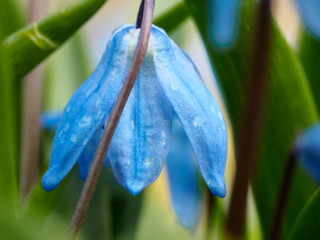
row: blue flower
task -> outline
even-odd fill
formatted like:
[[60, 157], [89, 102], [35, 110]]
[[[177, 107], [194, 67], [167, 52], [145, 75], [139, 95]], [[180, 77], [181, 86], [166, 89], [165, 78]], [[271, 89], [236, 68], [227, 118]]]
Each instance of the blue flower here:
[[311, 127], [301, 134], [297, 139], [296, 144], [296, 148], [299, 162], [301, 165], [310, 176], [319, 184], [320, 184], [320, 123], [317, 124]]
[[[185, 132], [181, 124], [176, 115], [174, 115], [172, 125], [172, 141], [170, 151], [168, 155], [166, 163], [168, 175], [168, 179], [171, 198], [173, 209], [178, 218], [179, 224], [192, 230], [195, 229], [199, 221], [201, 209], [201, 205], [199, 176], [191, 145]], [[81, 179], [85, 180], [93, 158], [99, 143], [95, 137], [94, 139], [88, 142], [88, 145], [77, 162]], [[42, 114], [41, 122], [44, 129], [51, 130], [56, 130], [57, 127], [62, 118], [62, 111], [49, 111]], [[107, 159], [106, 162], [105, 167], [110, 167], [109, 161]]]
[[218, 47], [227, 47], [231, 46], [234, 42], [236, 38], [237, 33], [237, 29], [239, 10], [241, 0], [211, 0], [210, 4], [210, 15], [211, 27], [210, 25], [211, 38], [214, 44]]
[[[120, 184], [133, 194], [136, 194], [157, 179], [165, 163], [171, 144], [171, 129], [173, 114], [177, 115], [190, 141], [202, 175], [213, 194], [221, 197], [225, 197], [225, 184], [224, 175], [227, 153], [227, 134], [225, 122], [217, 103], [203, 84], [199, 75], [193, 64], [183, 51], [168, 37], [164, 31], [156, 27], [152, 27], [148, 51], [136, 82], [126, 105], [118, 126], [111, 142], [107, 156], [113, 169], [116, 178]], [[140, 30], [134, 26], [124, 25], [115, 31], [97, 68], [75, 93], [70, 100], [65, 109], [53, 142], [49, 167], [42, 179], [42, 184], [45, 190], [53, 190], [69, 172], [82, 155], [89, 142], [95, 138], [99, 139], [106, 122], [122, 86], [134, 54]]]
[[193, 230], [199, 221], [201, 209], [200, 189], [199, 176], [194, 158], [192, 147], [184, 130], [178, 118], [174, 115], [173, 119], [172, 136], [172, 145], [167, 160], [167, 168], [170, 193], [173, 208], [178, 218], [179, 223], [183, 226]]
[[305, 26], [310, 33], [314, 36], [318, 38], [320, 38], [320, 17], [319, 19], [320, 13], [320, 1], [318, 0], [296, 0], [296, 1], [300, 14]]

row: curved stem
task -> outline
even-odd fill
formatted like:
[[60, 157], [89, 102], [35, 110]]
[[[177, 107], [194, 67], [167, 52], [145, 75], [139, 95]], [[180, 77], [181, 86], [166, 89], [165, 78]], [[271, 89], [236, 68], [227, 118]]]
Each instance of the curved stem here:
[[244, 230], [246, 216], [247, 198], [250, 180], [254, 170], [256, 157], [263, 118], [264, 103], [266, 98], [268, 77], [267, 79], [269, 58], [271, 19], [271, 0], [264, 0], [259, 2], [257, 17], [257, 21], [251, 62], [246, 91], [246, 96], [240, 131], [238, 139], [238, 146], [236, 154], [237, 161], [236, 172], [227, 219], [227, 235], [232, 239], [242, 239]]
[[296, 157], [297, 153], [295, 147], [291, 150], [286, 165], [284, 169], [284, 173], [282, 178], [281, 185], [279, 190], [277, 202], [273, 220], [271, 232], [269, 238], [271, 240], [276, 240], [280, 239], [282, 224], [282, 220], [285, 212], [290, 190], [292, 183], [294, 170], [296, 165]]
[[110, 143], [119, 121], [124, 108], [143, 62], [147, 49], [150, 35], [155, 4], [155, 0], [146, 0], [141, 2], [144, 4], [141, 28], [138, 42], [133, 61], [122, 88], [111, 113], [97, 151], [86, 180], [80, 197], [71, 222], [70, 229], [71, 238], [75, 239], [81, 228], [91, 200], [97, 182], [104, 162], [105, 157], [109, 147]]

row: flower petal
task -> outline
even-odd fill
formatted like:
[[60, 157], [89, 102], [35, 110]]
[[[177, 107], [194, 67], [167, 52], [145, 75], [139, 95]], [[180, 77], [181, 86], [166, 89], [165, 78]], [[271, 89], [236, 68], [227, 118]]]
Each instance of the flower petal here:
[[116, 177], [119, 183], [127, 189], [131, 193], [135, 195], [151, 183], [157, 179], [164, 165], [167, 155], [169, 151], [171, 134], [171, 108], [158, 82], [153, 63], [153, 59], [150, 55], [150, 49], [149, 49], [134, 87], [131, 93], [111, 143], [108, 155]]
[[299, 162], [306, 171], [313, 178], [314, 178], [317, 183], [320, 184], [320, 123], [318, 123], [310, 128], [298, 137], [296, 144], [297, 151], [299, 159]]
[[151, 40], [153, 51], [155, 66], [158, 78], [166, 96], [170, 102], [185, 130], [191, 143], [203, 177], [213, 194], [221, 197], [225, 197], [225, 185], [224, 174], [227, 155], [228, 143], [226, 125], [222, 114], [217, 103], [203, 84], [193, 64], [177, 46], [161, 31], [155, 31]]
[[87, 144], [81, 154], [77, 162], [78, 163], [78, 167], [79, 175], [82, 180], [85, 180], [87, 176], [92, 163], [99, 144], [103, 133], [103, 129], [102, 128], [98, 128], [96, 132], [95, 132], [93, 136]]
[[132, 39], [131, 33], [134, 31], [134, 27], [125, 26], [118, 29], [114, 34], [109, 42], [106, 50], [96, 70], [81, 86], [75, 93], [67, 105], [63, 113], [62, 119], [55, 136], [51, 152], [51, 157], [48, 171], [45, 174], [42, 179], [43, 188], [48, 191], [53, 190], [69, 172], [79, 158], [86, 146], [97, 130], [103, 126], [106, 116], [110, 112], [122, 86], [124, 80], [134, 53], [135, 42]]
[[46, 111], [41, 114], [41, 124], [42, 128], [50, 130], [55, 130], [57, 129], [60, 122], [62, 118], [62, 111]]
[[173, 208], [178, 218], [181, 225], [193, 230], [199, 221], [200, 213], [200, 199], [199, 178], [196, 164], [193, 158], [193, 151], [187, 136], [179, 121], [175, 115], [173, 122], [173, 128], [171, 148], [167, 160], [167, 165], [168, 177]]
[[320, 1], [318, 0], [296, 0], [300, 14], [303, 20], [304, 24], [310, 33], [314, 35], [315, 37], [320, 38], [320, 17], [319, 19], [320, 13]]
[[237, 31], [238, 17], [238, 13], [240, 4], [240, 0], [211, 0], [211, 4], [210, 8], [211, 12], [210, 15], [211, 19], [211, 23], [212, 23], [210, 27], [212, 40], [214, 44], [218, 47], [228, 47], [233, 44], [236, 37]]

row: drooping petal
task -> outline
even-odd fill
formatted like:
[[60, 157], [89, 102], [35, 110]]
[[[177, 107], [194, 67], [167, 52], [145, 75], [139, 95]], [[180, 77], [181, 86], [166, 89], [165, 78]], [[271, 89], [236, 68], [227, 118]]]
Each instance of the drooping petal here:
[[318, 123], [310, 128], [299, 136], [296, 142], [296, 146], [298, 157], [299, 162], [301, 165], [310, 176], [319, 184], [320, 184], [320, 123]]
[[62, 118], [62, 111], [46, 111], [41, 114], [41, 124], [42, 128], [50, 130], [55, 130], [57, 129], [60, 122]]
[[96, 132], [95, 132], [93, 136], [87, 144], [81, 154], [77, 162], [78, 163], [78, 167], [79, 175], [82, 180], [85, 180], [87, 176], [92, 163], [99, 144], [103, 133], [103, 129], [102, 128], [98, 128]]
[[112, 140], [108, 154], [112, 166], [118, 182], [134, 195], [138, 193], [151, 183], [157, 179], [164, 165], [167, 155], [169, 151], [171, 134], [171, 108], [161, 88], [157, 79], [151, 54], [152, 49], [149, 49], [140, 72], [122, 115], [118, 126]]
[[[95, 153], [96, 153], [98, 145], [99, 145], [103, 131], [102, 127], [96, 131], [93, 136], [85, 147], [80, 156], [77, 162], [78, 163], [79, 175], [82, 180], [85, 180], [89, 171], [91, 165], [93, 161]], [[43, 129], [56, 130], [62, 118], [62, 111], [48, 111], [43, 113], [42, 112], [41, 119]], [[106, 157], [105, 163], [105, 167], [109, 167], [110, 164]]]
[[75, 93], [67, 105], [63, 113], [62, 119], [55, 136], [51, 152], [51, 157], [48, 171], [45, 174], [42, 179], [42, 184], [44, 189], [49, 191], [54, 189], [68, 173], [72, 168], [91, 139], [96, 131], [103, 126], [105, 119], [111, 110], [120, 90], [131, 62], [134, 53], [135, 47], [130, 34], [135, 27], [124, 26], [115, 31], [97, 68], [94, 72], [81, 86]]
[[315, 36], [315, 37], [320, 38], [320, 1], [318, 0], [296, 0], [297, 5], [302, 19], [308, 31]]
[[238, 17], [238, 13], [241, 0], [211, 0], [210, 4], [210, 13], [211, 23], [210, 27], [211, 33], [211, 37], [214, 44], [218, 47], [228, 47], [232, 45], [236, 37], [237, 33]]
[[214, 195], [221, 197], [225, 197], [225, 185], [224, 174], [226, 163], [228, 144], [226, 125], [223, 116], [217, 103], [208, 90], [203, 84], [199, 75], [193, 64], [177, 46], [174, 42], [170, 40], [164, 32], [160, 30], [154, 29], [150, 44], [152, 45], [156, 72], [160, 83], [166, 96], [173, 108], [184, 128], [191, 143], [203, 177], [208, 186]]
[[200, 213], [200, 198], [199, 179], [198, 172], [191, 145], [185, 132], [176, 116], [173, 118], [173, 127], [171, 148], [167, 160], [167, 168], [171, 197], [173, 208], [178, 218], [180, 224], [192, 230], [194, 229], [199, 221]]

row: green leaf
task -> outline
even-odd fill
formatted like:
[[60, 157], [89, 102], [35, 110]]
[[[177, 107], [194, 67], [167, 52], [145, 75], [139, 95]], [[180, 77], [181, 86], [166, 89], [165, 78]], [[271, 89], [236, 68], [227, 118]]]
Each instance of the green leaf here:
[[316, 240], [320, 239], [320, 233], [319, 229], [320, 223], [320, 190], [318, 189], [303, 208], [297, 219], [291, 232], [288, 239], [291, 240]]
[[[7, 60], [7, 52], [0, 47], [0, 110], [1, 114], [0, 133], [1, 138], [0, 139], [0, 195], [2, 200], [6, 207], [8, 212], [13, 215], [16, 211], [17, 203], [17, 176], [16, 172], [17, 154], [17, 146], [15, 122], [15, 112], [14, 108], [15, 104], [15, 93], [10, 75], [10, 67]], [[8, 33], [8, 29], [0, 28], [0, 43]]]
[[12, 215], [11, 211], [7, 208], [6, 204], [1, 197], [0, 202], [0, 239], [13, 240], [22, 240], [20, 239], [29, 240], [40, 240], [44, 239], [48, 240], [59, 239], [65, 239], [67, 235], [67, 230], [66, 225], [59, 217], [54, 217], [51, 222], [41, 222], [36, 214], [26, 217], [22, 218], [18, 218]]
[[156, 25], [161, 28], [165, 29], [168, 33], [173, 31], [174, 30], [182, 23], [188, 18], [189, 14], [188, 8], [186, 6], [184, 2], [181, 2], [177, 4], [160, 16], [156, 18], [153, 22]]
[[3, 45], [8, 48], [11, 54], [11, 60], [14, 71], [15, 77], [19, 79], [25, 75], [50, 54], [58, 48], [96, 12], [107, 0], [78, 0], [55, 13], [39, 21], [34, 23], [19, 31], [11, 35], [4, 41]]
[[17, 1], [15, 0], [1, 0], [0, 15], [0, 28], [1, 30], [6, 36], [19, 29], [23, 27], [25, 22], [17, 5]]
[[320, 110], [320, 83], [319, 85], [320, 77], [319, 59], [320, 53], [320, 41], [312, 37], [312, 36], [305, 32], [304, 31], [301, 35], [300, 43], [299, 48], [299, 52], [300, 58], [308, 78], [318, 110]]
[[[299, 60], [285, 40], [275, 24], [273, 24], [271, 46], [270, 87], [268, 97], [264, 126], [261, 130], [262, 136], [259, 157], [256, 167], [255, 178], [253, 184], [254, 193], [264, 236], [267, 236], [270, 230], [271, 222], [275, 207], [275, 203], [280, 182], [288, 152], [298, 130], [306, 127], [318, 121], [318, 115], [304, 71]], [[228, 51], [219, 51], [212, 45], [208, 36], [210, 27], [207, 6], [207, 0], [186, 0], [187, 5], [197, 25], [202, 37], [219, 82], [232, 124], [236, 136], [239, 128], [241, 108], [243, 108], [245, 79], [248, 73], [253, 30], [255, 3], [249, 0], [243, 2], [239, 32], [236, 46]], [[284, 219], [283, 237], [287, 234], [300, 210], [311, 195], [315, 189], [315, 184], [299, 169], [295, 173], [286, 215]]]

